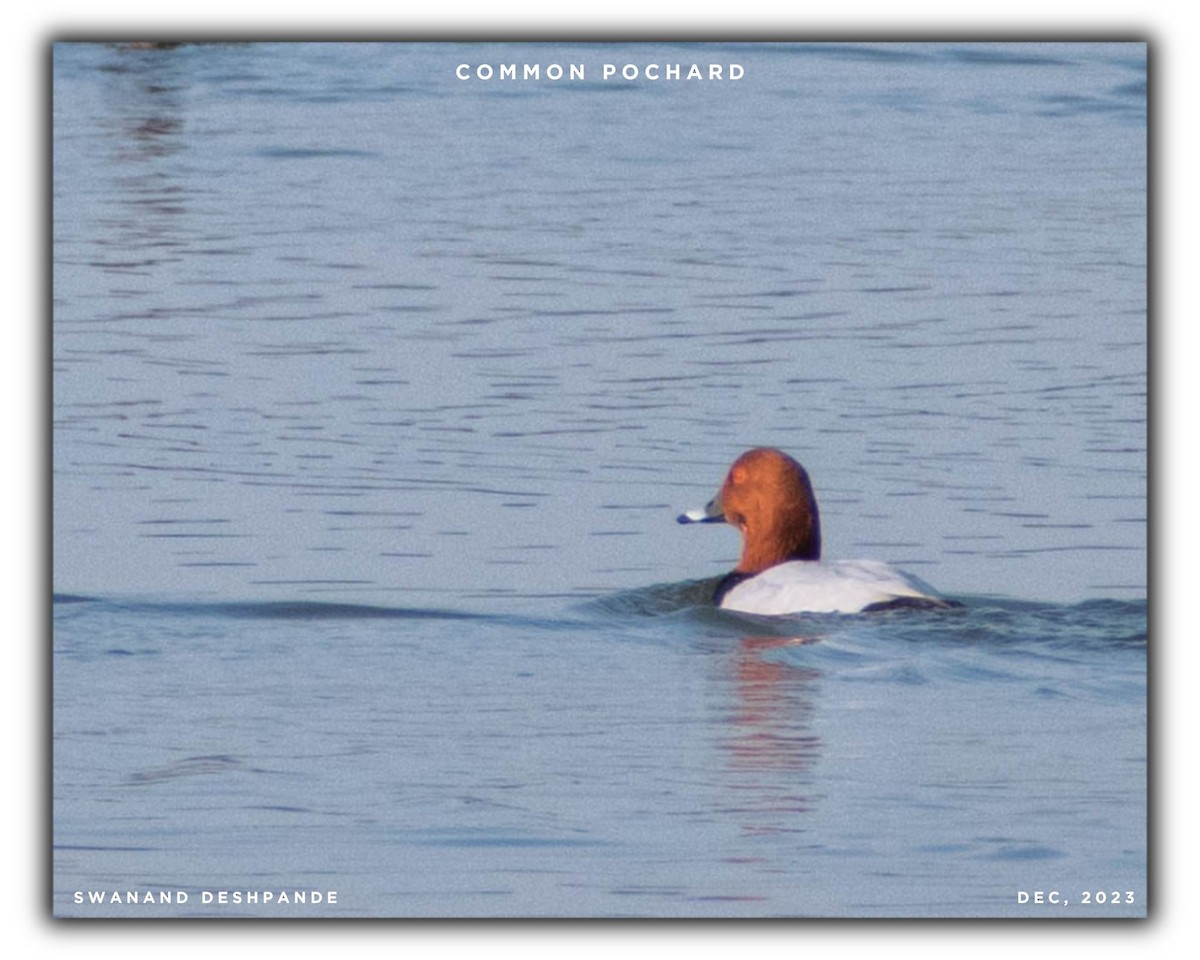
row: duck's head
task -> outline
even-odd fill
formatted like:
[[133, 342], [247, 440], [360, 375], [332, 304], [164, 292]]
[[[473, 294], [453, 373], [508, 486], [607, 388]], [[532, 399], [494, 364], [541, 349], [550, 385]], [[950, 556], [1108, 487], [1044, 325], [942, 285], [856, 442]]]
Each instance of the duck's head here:
[[821, 543], [818, 508], [808, 475], [801, 465], [782, 451], [772, 448], [755, 448], [741, 455], [731, 467], [716, 497], [701, 511], [689, 511], [678, 518], [679, 522], [726, 522], [738, 528], [743, 538], [743, 548], [736, 572], [754, 574], [788, 560], [820, 560]]

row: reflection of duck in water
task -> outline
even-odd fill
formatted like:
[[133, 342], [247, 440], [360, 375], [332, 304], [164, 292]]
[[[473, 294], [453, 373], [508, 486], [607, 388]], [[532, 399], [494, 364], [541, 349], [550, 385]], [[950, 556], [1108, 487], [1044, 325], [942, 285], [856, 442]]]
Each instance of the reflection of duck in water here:
[[737, 527], [744, 538], [739, 565], [719, 583], [713, 601], [721, 608], [750, 613], [773, 615], [805, 612], [824, 613], [852, 613], [904, 607], [943, 608], [958, 605], [945, 600], [918, 579], [876, 560], [821, 562], [821, 536], [817, 504], [808, 475], [798, 462], [775, 448], [755, 448], [736, 459], [716, 497], [702, 510], [689, 511], [678, 518], [680, 522], [727, 522]]

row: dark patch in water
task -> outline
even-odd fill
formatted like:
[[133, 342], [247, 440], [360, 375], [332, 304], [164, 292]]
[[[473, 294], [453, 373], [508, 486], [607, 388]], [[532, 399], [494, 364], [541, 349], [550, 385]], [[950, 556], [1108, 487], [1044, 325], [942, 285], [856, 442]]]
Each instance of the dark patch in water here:
[[1011, 861], [1030, 861], [1056, 859], [1067, 856], [1063, 851], [1039, 845], [1023, 845], [1021, 846], [1010, 846], [990, 854], [986, 855], [984, 859]]
[[260, 156], [272, 159], [298, 160], [324, 158], [363, 158], [375, 156], [372, 152], [354, 149], [322, 148], [306, 148], [266, 147], [255, 152]]
[[172, 603], [149, 603], [117, 604], [123, 611], [199, 616], [212, 616], [239, 619], [293, 620], [304, 621], [325, 620], [400, 619], [478, 620], [493, 619], [485, 615], [460, 611], [416, 608], [388, 607], [342, 603], [331, 603], [307, 601], [269, 601], [263, 602]]
[[[507, 614], [494, 614], [442, 609], [379, 606], [308, 601], [173, 602], [103, 600], [96, 597], [97, 610], [112, 614], [154, 617], [212, 618], [312, 623], [326, 621], [397, 620], [456, 621], [501, 625], [527, 630], [559, 631], [593, 627], [594, 623], [570, 618], [544, 618]], [[145, 651], [131, 651], [121, 648], [113, 648], [105, 652], [111, 655], [135, 655]]]
[[618, 592], [589, 602], [586, 607], [615, 616], [648, 617], [668, 615], [695, 608], [714, 609], [713, 598], [722, 577], [715, 577], [668, 584], [660, 584]]
[[129, 776], [129, 782], [136, 784], [154, 783], [188, 776], [207, 775], [228, 772], [244, 769], [240, 761], [228, 755], [204, 755], [189, 757], [166, 766], [135, 773]]
[[298, 601], [294, 602], [234, 603], [214, 605], [214, 613], [237, 617], [250, 618], [314, 620], [321, 619], [453, 619], [458, 620], [487, 619], [481, 615], [458, 611], [414, 608], [394, 608], [365, 605]]
[[80, 595], [54, 593], [51, 600], [55, 604], [69, 604], [78, 603], [95, 602], [96, 598]]
[[1015, 66], [1060, 66], [1069, 65], [1073, 62], [1055, 57], [1033, 54], [1026, 52], [1014, 53], [999, 49], [975, 49], [969, 48], [951, 48], [946, 51], [947, 58], [972, 65]]

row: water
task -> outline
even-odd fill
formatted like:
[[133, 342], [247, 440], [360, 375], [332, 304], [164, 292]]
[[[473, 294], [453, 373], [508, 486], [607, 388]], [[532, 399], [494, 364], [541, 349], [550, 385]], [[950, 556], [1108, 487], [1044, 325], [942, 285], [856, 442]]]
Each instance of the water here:
[[[1145, 49], [1139, 44], [885, 45], [206, 45], [154, 51], [71, 43], [54, 49], [54, 905], [58, 915], [645, 916], [1141, 916], [1146, 912], [1146, 420]], [[678, 509], [704, 503], [737, 453], [760, 442], [781, 446], [806, 465], [817, 486], [827, 556], [890, 560], [968, 604], [954, 614], [760, 620], [711, 611], [702, 585], [733, 565], [738, 539], [729, 529], [676, 527]], [[742, 64], [739, 81], [602, 80], [602, 63]], [[584, 64], [585, 80], [456, 80], [457, 64]], [[335, 904], [204, 904], [204, 891], [337, 890]], [[75, 892], [170, 892], [173, 904], [75, 904]], [[1032, 890], [1059, 890], [1069, 906], [1019, 903]], [[1109, 889], [1132, 892], [1134, 904], [1080, 903]]]

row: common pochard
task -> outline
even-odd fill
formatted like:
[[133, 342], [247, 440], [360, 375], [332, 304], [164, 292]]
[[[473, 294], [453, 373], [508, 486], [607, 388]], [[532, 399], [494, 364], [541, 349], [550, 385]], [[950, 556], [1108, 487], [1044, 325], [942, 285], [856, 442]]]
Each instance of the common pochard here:
[[689, 511], [678, 518], [680, 523], [726, 522], [738, 528], [743, 538], [742, 554], [736, 568], [721, 580], [713, 597], [716, 605], [725, 609], [765, 615], [800, 613], [856, 613], [903, 607], [943, 608], [959, 605], [946, 600], [917, 578], [878, 561], [821, 561], [821, 537], [818, 507], [806, 470], [790, 456], [775, 448], [755, 448], [736, 459], [715, 498], [702, 510]]

